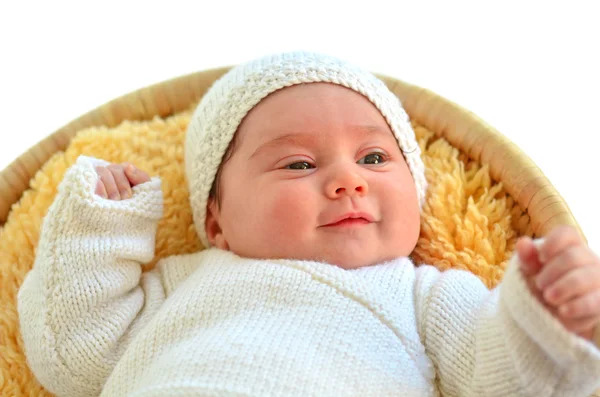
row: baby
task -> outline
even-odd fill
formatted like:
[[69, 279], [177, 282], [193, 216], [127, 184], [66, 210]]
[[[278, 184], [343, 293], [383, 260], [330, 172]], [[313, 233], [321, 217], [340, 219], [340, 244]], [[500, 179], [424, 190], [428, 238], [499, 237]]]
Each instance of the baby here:
[[131, 164], [112, 164], [83, 156], [70, 168], [44, 221], [35, 264], [19, 291], [18, 304], [25, 351], [31, 370], [47, 389], [61, 396], [439, 396], [589, 396], [600, 384], [600, 352], [592, 342], [600, 317], [600, 260], [571, 227], [556, 228], [540, 243], [523, 237], [499, 287], [490, 292], [472, 273], [455, 270], [441, 272], [429, 265], [415, 266], [409, 258], [420, 232], [420, 211], [427, 189], [420, 152], [407, 116], [397, 98], [374, 75], [333, 57], [307, 53], [287, 53], [270, 56], [236, 67], [214, 84], [194, 112], [187, 134], [185, 162], [195, 226], [207, 250], [160, 260], [154, 270], [142, 273], [140, 266], [153, 258], [156, 226], [162, 215], [161, 182]]

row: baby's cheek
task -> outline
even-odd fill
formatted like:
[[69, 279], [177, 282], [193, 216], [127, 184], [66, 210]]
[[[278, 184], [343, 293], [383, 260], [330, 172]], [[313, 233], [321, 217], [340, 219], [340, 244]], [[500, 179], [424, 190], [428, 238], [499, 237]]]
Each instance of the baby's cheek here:
[[394, 241], [402, 241], [406, 243], [407, 247], [415, 243], [420, 231], [420, 210], [417, 196], [412, 184], [408, 182], [404, 184], [398, 184], [387, 186], [385, 190], [381, 192], [379, 202], [382, 215], [385, 220], [386, 231]]
[[288, 236], [292, 236], [293, 234], [305, 229], [309, 222], [315, 219], [317, 210], [307, 195], [295, 190], [288, 189], [288, 190], [278, 192], [272, 195], [267, 208], [270, 216], [271, 229], [280, 233], [284, 233]]

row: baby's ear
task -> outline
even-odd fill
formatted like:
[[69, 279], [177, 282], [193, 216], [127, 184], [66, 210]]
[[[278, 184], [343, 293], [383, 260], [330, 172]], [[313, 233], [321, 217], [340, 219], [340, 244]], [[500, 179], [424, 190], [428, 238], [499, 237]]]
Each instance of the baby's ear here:
[[210, 198], [207, 205], [207, 210], [205, 224], [205, 230], [209, 243], [213, 246], [224, 250], [228, 250], [229, 248], [224, 236], [219, 222], [220, 218], [220, 214], [216, 199]]

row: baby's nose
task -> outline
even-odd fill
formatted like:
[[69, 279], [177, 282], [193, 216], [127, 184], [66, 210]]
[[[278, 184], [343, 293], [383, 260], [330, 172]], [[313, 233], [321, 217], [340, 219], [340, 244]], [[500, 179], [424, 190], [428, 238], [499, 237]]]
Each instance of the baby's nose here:
[[365, 196], [368, 192], [368, 185], [364, 178], [353, 172], [344, 172], [333, 177], [328, 183], [326, 189], [326, 193], [329, 198], [338, 198], [344, 196]]

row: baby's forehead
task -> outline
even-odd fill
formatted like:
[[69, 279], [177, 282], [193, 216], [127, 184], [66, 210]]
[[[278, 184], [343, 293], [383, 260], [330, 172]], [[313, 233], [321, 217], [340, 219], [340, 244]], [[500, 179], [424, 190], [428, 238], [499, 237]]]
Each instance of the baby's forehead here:
[[279, 101], [291, 98], [304, 98], [313, 99], [326, 97], [334, 100], [338, 102], [343, 101], [351, 101], [352, 99], [361, 98], [367, 100], [364, 102], [370, 102], [370, 100], [362, 94], [352, 89], [339, 84], [324, 82], [310, 82], [306, 83], [302, 83], [280, 88], [261, 99], [255, 107], [265, 102], [280, 100]]
[[390, 127], [384, 116], [371, 100], [356, 91], [336, 84], [324, 83], [310, 83], [297, 85], [280, 89], [263, 98], [247, 112], [241, 121], [238, 131], [243, 131], [252, 127], [258, 128], [269, 133], [273, 130], [294, 130], [300, 128], [309, 132], [341, 125], [358, 126], [372, 126], [371, 129], [381, 128], [391, 132]]

